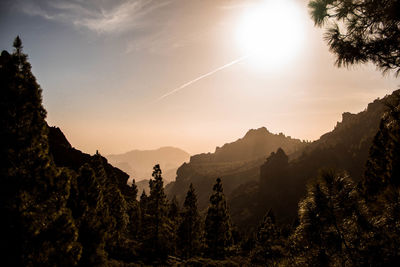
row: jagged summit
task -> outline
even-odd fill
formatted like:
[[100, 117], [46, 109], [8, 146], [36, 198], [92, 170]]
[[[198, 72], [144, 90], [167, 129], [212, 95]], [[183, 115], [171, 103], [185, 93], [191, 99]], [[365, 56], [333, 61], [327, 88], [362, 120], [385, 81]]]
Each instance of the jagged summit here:
[[245, 134], [244, 138], [247, 138], [259, 136], [271, 134], [272, 133], [268, 131], [266, 127], [262, 127], [255, 129], [251, 129]]
[[278, 150], [278, 156], [283, 153], [292, 153], [296, 151], [300, 151], [308, 144], [297, 139], [293, 139], [282, 134], [274, 134], [268, 131], [264, 126], [260, 128], [249, 130], [243, 137], [233, 142], [224, 144], [222, 147], [217, 147], [214, 153], [205, 153], [192, 156], [189, 163], [183, 165], [178, 169], [177, 174], [176, 181], [167, 186], [167, 191], [170, 196], [176, 195], [179, 201], [183, 201], [186, 190], [191, 181], [199, 193], [199, 208], [204, 209], [207, 205], [209, 196], [208, 191], [218, 176], [223, 180], [225, 192], [229, 195], [229, 193], [240, 185], [252, 181], [257, 181], [259, 177], [260, 166], [271, 153]]
[[226, 162], [249, 161], [262, 157], [267, 157], [271, 152], [275, 151], [280, 147], [289, 154], [300, 150], [307, 144], [298, 139], [294, 139], [281, 133], [277, 134], [274, 134], [268, 131], [266, 127], [261, 127], [261, 128], [249, 130], [243, 137], [233, 142], [224, 144], [222, 147], [217, 147], [214, 153], [205, 153], [192, 156], [190, 160], [191, 163], [210, 162]]

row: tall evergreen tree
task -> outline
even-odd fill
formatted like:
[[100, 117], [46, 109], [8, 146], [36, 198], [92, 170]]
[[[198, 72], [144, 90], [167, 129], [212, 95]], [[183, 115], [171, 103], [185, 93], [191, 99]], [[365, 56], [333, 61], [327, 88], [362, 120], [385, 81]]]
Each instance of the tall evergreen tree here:
[[127, 203], [116, 183], [110, 176], [108, 176], [104, 168], [105, 160], [101, 155], [97, 153], [92, 161], [91, 165], [103, 191], [104, 203], [107, 208], [109, 216], [107, 219], [106, 249], [107, 253], [113, 258], [120, 259], [124, 244], [127, 232], [127, 228], [129, 220]]
[[14, 51], [11, 55], [7, 52], [3, 51], [0, 58], [0, 82], [1, 86], [0, 95], [0, 178], [0, 206], [2, 217], [0, 229], [1, 233], [0, 249], [4, 256], [2, 260], [3, 264], [23, 266], [39, 265], [43, 266], [66, 265], [73, 265], [79, 260], [81, 253], [81, 246], [77, 241], [78, 233], [70, 212], [66, 207], [67, 200], [69, 196], [70, 182], [71, 178], [68, 172], [56, 168], [49, 155], [48, 149], [47, 128], [45, 120], [46, 112], [42, 105], [41, 89], [31, 71], [31, 66], [27, 60], [27, 55], [23, 53], [22, 41], [17, 37], [14, 42]]
[[79, 262], [81, 266], [101, 266], [106, 264], [107, 260], [107, 254], [105, 251], [105, 240], [108, 227], [106, 224], [109, 219], [108, 210], [104, 203], [103, 191], [101, 186], [97, 179], [93, 170], [89, 164], [85, 164], [79, 169], [79, 174], [74, 180], [69, 201], [69, 206], [73, 213], [77, 226], [79, 229], [79, 240], [83, 247], [82, 256], [80, 262]]
[[141, 213], [144, 214], [145, 214], [147, 210], [148, 200], [148, 196], [147, 196], [145, 191], [144, 188], [140, 197], [140, 205]]
[[168, 217], [170, 222], [171, 228], [171, 245], [170, 252], [172, 255], [176, 255], [177, 239], [177, 231], [179, 224], [181, 220], [179, 205], [175, 195], [172, 199], [169, 204], [168, 213]]
[[400, 261], [400, 251], [397, 249], [400, 238], [400, 141], [400, 90], [397, 90], [387, 102], [388, 110], [384, 115], [381, 121], [379, 129], [373, 141], [370, 151], [362, 186], [363, 197], [367, 200], [368, 205], [372, 215], [371, 217], [374, 227], [370, 233], [374, 235], [370, 240], [376, 241], [368, 243], [368, 255], [371, 262], [390, 266]]
[[396, 90], [391, 98], [387, 100], [388, 110], [384, 115], [381, 121], [380, 126], [369, 152], [369, 157], [366, 165], [365, 178], [363, 183], [364, 195], [367, 199], [373, 200], [388, 187], [400, 188], [400, 90]]
[[168, 217], [168, 201], [164, 192], [162, 174], [160, 167], [158, 164], [153, 167], [153, 179], [149, 180], [150, 194], [146, 200], [147, 204], [146, 210], [143, 216], [143, 228], [142, 226], [143, 245], [142, 250], [148, 260], [164, 262], [171, 250], [172, 230], [171, 223]]
[[265, 264], [271, 266], [284, 256], [284, 248], [283, 243], [280, 237], [279, 229], [275, 226], [275, 218], [271, 210], [264, 216], [263, 220], [258, 228], [255, 239], [255, 246], [251, 253], [251, 259], [252, 263], [259, 264]]
[[208, 209], [206, 218], [205, 223], [205, 239], [207, 248], [207, 253], [210, 257], [215, 258], [224, 258], [229, 248], [232, 243], [232, 239], [230, 218], [222, 186], [221, 180], [219, 177], [213, 187], [213, 193], [210, 198], [210, 204]]
[[135, 187], [130, 187], [131, 191], [132, 191], [130, 196], [127, 200], [126, 198], [128, 208], [127, 210], [129, 217], [128, 232], [131, 239], [133, 239], [137, 240], [139, 236], [139, 232], [141, 227], [141, 211], [140, 204], [137, 200], [137, 189], [135, 184]]
[[197, 207], [197, 197], [192, 183], [191, 183], [185, 199], [182, 215], [182, 220], [179, 226], [178, 231], [178, 240], [177, 244], [181, 256], [185, 258], [189, 258], [198, 255], [201, 243], [201, 219]]
[[367, 264], [369, 260], [365, 258], [366, 241], [369, 237], [363, 234], [368, 234], [372, 226], [368, 221], [368, 212], [365, 205], [360, 197], [352, 180], [345, 174], [336, 173], [332, 171], [324, 171], [317, 180], [309, 185], [308, 192], [304, 200], [299, 203], [299, 224], [291, 238], [294, 250], [296, 265], [307, 265], [324, 266], [328, 264], [337, 265], [349, 265], [351, 266], [363, 263]]

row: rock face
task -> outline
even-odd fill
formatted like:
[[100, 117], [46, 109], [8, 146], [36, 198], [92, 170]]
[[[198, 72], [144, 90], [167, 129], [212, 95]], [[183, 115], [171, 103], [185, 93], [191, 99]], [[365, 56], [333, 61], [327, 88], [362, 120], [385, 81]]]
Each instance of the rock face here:
[[[90, 164], [94, 156], [84, 153], [77, 149], [73, 148], [61, 130], [57, 127], [49, 127], [48, 129], [49, 151], [57, 167], [67, 167], [77, 172], [78, 172], [79, 168], [86, 163]], [[107, 176], [114, 180], [123, 194], [130, 191], [130, 186], [128, 185], [128, 181], [129, 175], [121, 170], [108, 163], [106, 159], [102, 157], [105, 163], [104, 168], [107, 174]]]
[[281, 147], [286, 151], [293, 153], [301, 150], [308, 144], [297, 139], [293, 139], [282, 134], [275, 134], [271, 133], [264, 127], [257, 129], [248, 131], [244, 137], [234, 142], [226, 144], [221, 147], [217, 147], [214, 153], [199, 154], [191, 157], [189, 163], [184, 163], [177, 171], [177, 176], [176, 181], [170, 184], [165, 188], [169, 197], [176, 195], [178, 201], [182, 202], [190, 183], [193, 183], [198, 196], [199, 208], [201, 210], [205, 209], [208, 204], [208, 199], [211, 192], [212, 186], [215, 182], [216, 178], [221, 178], [223, 182], [224, 191], [227, 196], [239, 186], [251, 181], [258, 181], [259, 177], [259, 168], [269, 154]]
[[272, 209], [280, 223], [290, 223], [296, 218], [299, 200], [304, 196], [307, 182], [317, 177], [320, 169], [333, 169], [347, 171], [356, 182], [361, 179], [365, 170], [365, 166], [371, 144], [378, 129], [381, 118], [386, 109], [385, 102], [394, 95], [390, 95], [380, 100], [376, 100], [368, 105], [367, 109], [357, 114], [343, 113], [342, 119], [331, 132], [325, 134], [302, 150], [291, 154], [283, 149], [272, 154], [260, 168], [260, 177], [258, 183], [249, 183], [234, 191], [230, 196], [230, 202], [232, 218], [239, 226], [246, 227], [251, 221], [258, 222], [268, 210]]
[[124, 171], [130, 175], [130, 177], [135, 179], [135, 181], [140, 181], [146, 179], [150, 180], [154, 165], [159, 164], [162, 170], [163, 179], [164, 179], [166, 183], [175, 180], [176, 174], [176, 170], [185, 162], [189, 160], [190, 155], [186, 152], [178, 148], [172, 147], [163, 147], [155, 150], [135, 150], [122, 154], [105, 156], [110, 162], [110, 163]]
[[190, 183], [193, 183], [198, 194], [199, 208], [204, 211], [207, 206], [212, 187], [217, 177], [221, 177], [227, 198], [232, 220], [240, 229], [248, 229], [258, 224], [264, 214], [271, 208], [274, 212], [279, 223], [290, 223], [296, 218], [299, 200], [304, 196], [307, 182], [316, 177], [321, 169], [333, 168], [339, 170], [346, 170], [355, 181], [359, 181], [363, 175], [368, 154], [372, 141], [378, 129], [380, 120], [386, 108], [385, 102], [394, 96], [390, 95], [382, 99], [376, 100], [368, 105], [367, 109], [357, 114], [347, 112], [343, 113], [342, 119], [331, 132], [326, 133], [317, 140], [311, 143], [305, 143], [280, 134], [272, 134], [265, 128], [251, 130], [242, 138], [234, 142], [218, 147], [214, 153], [201, 154], [192, 156], [189, 163], [185, 163], [178, 169], [176, 181], [166, 186], [166, 190], [169, 197], [176, 195], [178, 200], [182, 201]]

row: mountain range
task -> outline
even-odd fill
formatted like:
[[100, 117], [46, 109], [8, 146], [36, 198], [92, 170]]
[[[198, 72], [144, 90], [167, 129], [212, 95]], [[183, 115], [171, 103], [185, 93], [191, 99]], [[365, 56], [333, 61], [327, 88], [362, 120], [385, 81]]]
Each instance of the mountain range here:
[[181, 149], [173, 147], [163, 147], [153, 150], [134, 150], [121, 154], [107, 155], [106, 157], [110, 163], [130, 175], [131, 179], [134, 178], [136, 182], [143, 180], [147, 180], [151, 178], [154, 165], [159, 164], [163, 172], [163, 178], [166, 184], [167, 183], [175, 180], [177, 168], [185, 162], [189, 160], [190, 156], [187, 152]]
[[279, 134], [272, 134], [265, 128], [250, 130], [243, 138], [216, 149], [214, 153], [202, 154], [192, 156], [189, 163], [184, 163], [177, 171], [176, 181], [167, 185], [166, 192], [171, 199], [175, 194], [177, 199], [182, 202], [188, 187], [191, 182], [197, 190], [200, 210], [206, 211], [212, 186], [216, 178], [222, 178], [225, 193], [227, 197], [233, 223], [241, 229], [255, 227], [267, 211], [272, 210], [276, 215], [278, 222], [288, 224], [296, 220], [299, 200], [305, 195], [307, 183], [317, 177], [319, 172], [324, 169], [334, 169], [346, 171], [356, 182], [362, 178], [371, 143], [378, 129], [380, 119], [387, 108], [385, 104], [394, 94], [369, 103], [365, 110], [357, 114], [346, 112], [342, 114], [342, 119], [331, 132], [324, 134], [316, 141], [308, 143]]
[[[140, 180], [135, 177], [149, 178], [154, 164], [159, 163], [165, 165], [163, 177], [167, 177], [165, 190], [169, 198], [176, 196], [178, 201], [182, 204], [189, 186], [192, 182], [198, 195], [198, 206], [201, 211], [205, 212], [209, 202], [212, 186], [217, 178], [221, 178], [229, 206], [232, 220], [234, 224], [243, 229], [252, 229], [268, 210], [272, 210], [276, 215], [278, 222], [287, 224], [292, 222], [296, 219], [299, 200], [304, 196], [307, 183], [316, 177], [321, 169], [332, 168], [345, 171], [357, 182], [362, 178], [371, 143], [378, 129], [380, 119], [387, 108], [385, 103], [392, 98], [393, 94], [369, 103], [365, 110], [357, 114], [343, 113], [342, 119], [331, 132], [326, 133], [314, 142], [306, 142], [280, 134], [273, 134], [264, 127], [248, 131], [243, 138], [216, 148], [215, 153], [205, 153], [191, 156], [189, 162], [185, 162], [189, 156], [186, 152], [176, 148], [167, 147], [151, 151], [132, 151], [124, 154], [107, 156], [110, 162], [106, 168], [118, 178], [122, 190], [128, 180], [129, 171], [124, 172], [113, 166], [128, 170], [123, 165], [128, 163], [134, 174], [141, 172], [141, 176], [134, 176], [135, 180]], [[57, 166], [65, 166], [76, 170], [92, 157], [72, 147], [59, 128], [49, 127], [49, 134], [50, 151]], [[139, 195], [143, 189], [147, 189], [148, 179], [138, 183]], [[169, 171], [174, 172], [180, 162], [184, 162], [176, 171], [176, 180], [166, 184], [173, 179], [174, 175], [168, 176]], [[138, 172], [134, 166], [140, 166]], [[133, 167], [130, 162], [136, 162]]]
[[192, 182], [198, 193], [198, 203], [200, 210], [204, 210], [208, 204], [209, 193], [217, 177], [222, 179], [225, 192], [228, 195], [239, 186], [250, 181], [257, 181], [259, 178], [260, 167], [270, 153], [281, 147], [290, 152], [295, 153], [301, 151], [307, 146], [307, 142], [304, 142], [298, 139], [293, 139], [282, 134], [274, 134], [270, 132], [264, 127], [250, 130], [243, 137], [234, 142], [228, 143], [221, 147], [217, 147], [214, 153], [205, 153], [192, 156], [189, 163], [184, 163], [177, 171], [176, 181], [171, 183], [166, 186], [166, 192], [171, 198], [174, 194], [179, 202], [183, 201], [188, 187]]

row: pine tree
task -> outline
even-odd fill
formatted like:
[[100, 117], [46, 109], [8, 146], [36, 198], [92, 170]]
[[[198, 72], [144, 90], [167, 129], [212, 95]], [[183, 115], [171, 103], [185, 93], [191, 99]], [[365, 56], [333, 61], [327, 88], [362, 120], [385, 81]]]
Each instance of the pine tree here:
[[325, 37], [331, 50], [337, 57], [337, 64], [346, 66], [361, 63], [371, 62], [384, 71], [393, 70], [400, 75], [400, 51], [398, 48], [400, 44], [400, 30], [399, 26], [400, 20], [399, 12], [400, 8], [399, 0], [312, 0], [309, 4], [311, 15], [316, 25], [320, 27], [326, 25], [326, 29]]
[[141, 213], [144, 214], [145, 214], [147, 210], [148, 200], [148, 196], [147, 196], [145, 191], [144, 188], [140, 197], [140, 205]]
[[106, 237], [106, 251], [111, 258], [120, 259], [124, 245], [127, 233], [127, 228], [129, 220], [128, 209], [126, 201], [117, 185], [115, 180], [106, 173], [104, 166], [107, 160], [97, 153], [94, 157], [91, 164], [103, 192], [104, 202], [109, 215], [106, 219], [107, 230]]
[[367, 264], [365, 252], [366, 243], [369, 238], [367, 229], [372, 228], [367, 219], [369, 217], [368, 212], [359, 195], [354, 184], [347, 174], [324, 171], [316, 181], [310, 184], [305, 199], [299, 203], [299, 225], [291, 237], [295, 256], [295, 261], [296, 265], [302, 265], [307, 264], [319, 266], [323, 266], [328, 264], [337, 265], [355, 265], [363, 262]]
[[185, 199], [184, 206], [182, 214], [182, 220], [179, 226], [178, 231], [178, 240], [177, 244], [181, 256], [185, 258], [189, 258], [198, 255], [201, 243], [201, 219], [197, 207], [197, 197], [192, 183], [191, 183]]
[[7, 265], [29, 266], [34, 265], [48, 266], [55, 265], [75, 265], [79, 259], [81, 254], [81, 245], [77, 242], [78, 232], [70, 212], [66, 207], [69, 194], [71, 178], [68, 171], [56, 168], [49, 155], [47, 133], [47, 126], [45, 120], [46, 112], [42, 105], [41, 89], [31, 71], [31, 66], [27, 60], [27, 55], [23, 53], [22, 41], [17, 37], [14, 42], [14, 51], [11, 55], [7, 52], [3, 51], [0, 58], [0, 82], [1, 86], [0, 95], [0, 159], [1, 163], [0, 172], [0, 206], [2, 217], [0, 249], [4, 255], [2, 262]]
[[280, 234], [275, 224], [275, 218], [271, 210], [264, 216], [264, 217], [257, 231], [255, 241], [255, 246], [251, 253], [251, 259], [252, 263], [272, 265], [285, 255], [283, 255], [284, 249], [283, 243], [280, 238]]
[[140, 204], [137, 200], [137, 188], [135, 184], [133, 183], [134, 186], [131, 186], [130, 189], [132, 191], [130, 196], [127, 200], [126, 198], [128, 208], [127, 213], [128, 211], [129, 219], [128, 230], [129, 236], [131, 239], [136, 240], [139, 238], [139, 233], [141, 226], [141, 211]]
[[393, 97], [389, 99], [387, 103], [388, 107], [388, 111], [384, 115], [381, 121], [380, 126], [369, 152], [369, 157], [366, 166], [363, 185], [364, 195], [367, 199], [374, 200], [376, 196], [385, 191], [387, 187], [392, 186], [396, 188], [400, 188], [400, 90], [393, 93]]
[[231, 228], [230, 219], [226, 202], [222, 186], [221, 180], [219, 177], [213, 187], [213, 193], [210, 198], [210, 204], [208, 209], [206, 218], [205, 223], [205, 238], [207, 249], [207, 253], [210, 257], [215, 258], [224, 258], [232, 242]]
[[69, 201], [69, 206], [71, 209], [79, 230], [79, 242], [83, 245], [82, 257], [80, 261], [80, 265], [85, 266], [101, 266], [106, 264], [107, 260], [107, 254], [105, 251], [105, 242], [107, 225], [105, 225], [109, 217], [108, 210], [104, 203], [103, 191], [100, 184], [97, 179], [93, 170], [88, 163], [80, 168], [78, 177], [76, 177], [71, 190], [71, 195]]
[[153, 167], [153, 179], [149, 180], [150, 194], [147, 199], [146, 211], [143, 215], [143, 225], [142, 229], [143, 245], [142, 249], [147, 260], [164, 262], [171, 251], [173, 236], [171, 222], [168, 217], [168, 203], [163, 186], [162, 173], [159, 165], [158, 164]]
[[168, 217], [173, 221], [179, 221], [179, 215], [180, 211], [179, 210], [179, 205], [176, 197], [174, 194], [174, 196], [169, 204], [168, 213]]
[[171, 245], [170, 250], [170, 254], [172, 255], [176, 255], [177, 237], [177, 231], [179, 224], [181, 220], [180, 212], [178, 203], [175, 194], [174, 196], [169, 204], [168, 211], [168, 216], [171, 226], [171, 238], [170, 243]]
[[369, 232], [371, 241], [366, 243], [365, 255], [368, 256], [369, 262], [390, 266], [400, 261], [400, 253], [398, 249], [400, 236], [400, 141], [400, 90], [397, 90], [387, 101], [388, 110], [382, 118], [378, 132], [374, 138], [373, 143], [370, 149], [363, 182], [362, 183], [362, 190], [363, 196], [367, 201], [371, 214], [370, 219], [373, 223], [373, 227]]

